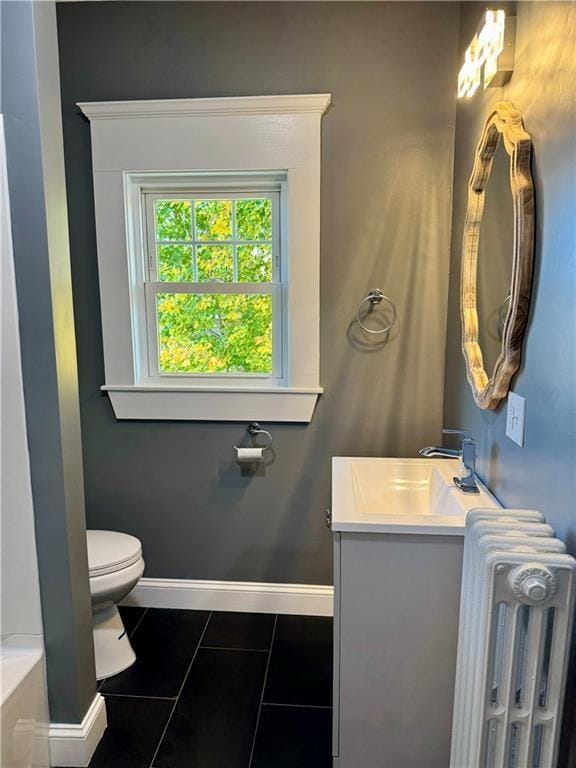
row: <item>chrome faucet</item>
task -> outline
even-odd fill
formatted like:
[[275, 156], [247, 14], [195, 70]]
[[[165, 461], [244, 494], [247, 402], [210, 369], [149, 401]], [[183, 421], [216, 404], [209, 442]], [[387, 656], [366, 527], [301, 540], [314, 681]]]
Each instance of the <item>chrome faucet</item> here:
[[475, 477], [476, 444], [474, 440], [468, 432], [461, 430], [447, 429], [443, 429], [443, 434], [454, 434], [462, 436], [461, 448], [457, 449], [429, 446], [424, 448], [419, 451], [419, 455], [425, 457], [456, 457], [460, 459], [460, 470], [459, 477], [454, 477], [454, 481], [457, 487], [464, 493], [479, 493]]

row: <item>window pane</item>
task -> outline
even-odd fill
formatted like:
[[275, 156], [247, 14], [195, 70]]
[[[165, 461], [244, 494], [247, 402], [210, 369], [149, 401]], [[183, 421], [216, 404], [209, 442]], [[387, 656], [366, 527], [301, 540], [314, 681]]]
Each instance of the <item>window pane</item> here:
[[237, 239], [253, 241], [262, 240], [272, 240], [272, 212], [271, 201], [268, 199], [238, 199], [236, 202], [236, 219]]
[[191, 202], [187, 200], [157, 200], [155, 204], [155, 214], [156, 236], [156, 240], [191, 240], [192, 234]]
[[272, 297], [268, 295], [251, 295], [183, 294], [166, 293], [157, 295], [157, 311], [159, 335], [159, 365], [162, 373], [251, 373], [270, 374], [272, 370]]
[[270, 282], [272, 279], [272, 247], [269, 245], [246, 245], [237, 247], [238, 267], [238, 282]]
[[197, 240], [232, 240], [232, 200], [215, 200], [209, 199], [195, 201], [195, 214], [196, 236]]
[[233, 281], [233, 247], [226, 245], [206, 245], [197, 247], [197, 258], [198, 282], [217, 281]]
[[160, 281], [187, 282], [193, 281], [193, 255], [192, 246], [170, 245], [159, 245], [157, 248], [158, 270], [158, 277]]

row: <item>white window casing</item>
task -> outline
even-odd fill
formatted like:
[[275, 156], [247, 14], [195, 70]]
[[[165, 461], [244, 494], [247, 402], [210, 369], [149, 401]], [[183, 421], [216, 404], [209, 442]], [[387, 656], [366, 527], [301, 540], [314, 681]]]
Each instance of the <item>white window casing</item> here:
[[[319, 249], [320, 227], [320, 150], [321, 118], [330, 103], [330, 94], [83, 103], [78, 105], [91, 122], [93, 174], [105, 371], [105, 389], [118, 419], [262, 421], [310, 422], [321, 389], [319, 381]], [[156, 290], [146, 276], [148, 249], [144, 225], [146, 200], [155, 193], [211, 187], [221, 190], [274, 194], [273, 215], [277, 217], [279, 268], [272, 283], [252, 284], [253, 291], [274, 292], [275, 313], [273, 345], [274, 367], [272, 376], [159, 376], [149, 361], [157, 359], [150, 343], [154, 332], [146, 323], [146, 291]], [[224, 292], [242, 292], [241, 283], [222, 284]], [[165, 284], [180, 291], [182, 284]]]

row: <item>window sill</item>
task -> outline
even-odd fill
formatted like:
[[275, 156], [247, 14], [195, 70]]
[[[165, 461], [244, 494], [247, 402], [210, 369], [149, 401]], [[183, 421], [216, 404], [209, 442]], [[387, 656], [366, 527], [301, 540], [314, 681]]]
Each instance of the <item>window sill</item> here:
[[318, 398], [323, 391], [321, 387], [226, 387], [137, 385], [106, 385], [100, 388], [108, 393], [116, 418], [126, 420], [242, 421], [310, 422]]

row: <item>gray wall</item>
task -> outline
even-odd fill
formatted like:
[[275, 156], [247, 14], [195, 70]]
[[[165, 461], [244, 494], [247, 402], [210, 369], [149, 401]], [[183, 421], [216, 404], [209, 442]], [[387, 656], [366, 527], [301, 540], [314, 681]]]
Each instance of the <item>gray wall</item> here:
[[[508, 86], [475, 95], [470, 101], [458, 102], [454, 184], [453, 238], [447, 346], [445, 408], [445, 425], [467, 428], [479, 442], [478, 473], [506, 506], [539, 508], [576, 555], [576, 202], [576, 3], [521, 3], [516, 10], [518, 22], [515, 70]], [[530, 321], [524, 348], [522, 368], [512, 383], [512, 389], [527, 398], [525, 445], [522, 449], [505, 437], [506, 403], [495, 412], [479, 410], [474, 404], [467, 382], [460, 347], [459, 298], [460, 252], [468, 177], [472, 166], [474, 148], [490, 105], [500, 99], [510, 100], [523, 112], [525, 125], [533, 140], [533, 167], [537, 214], [536, 258]], [[465, 46], [475, 32], [484, 5], [462, 3], [461, 42]], [[571, 759], [567, 743], [564, 749], [565, 765], [576, 765], [576, 736]], [[567, 717], [573, 719], [576, 702], [569, 699]], [[571, 730], [568, 726], [564, 731], [567, 741]]]
[[23, 378], [45, 645], [51, 722], [80, 723], [96, 691], [86, 544], [79, 405], [66, 208], [55, 11], [54, 2], [2, 2], [1, 44], [2, 108], [5, 118], [9, 189], [21, 343]]
[[[81, 400], [88, 526], [132, 532], [143, 540], [148, 576], [312, 583], [331, 583], [331, 538], [325, 526], [325, 508], [330, 504], [330, 458], [339, 454], [411, 456], [422, 446], [438, 440], [441, 425], [449, 248], [455, 75], [457, 62], [458, 5], [451, 3], [113, 3], [60, 3], [58, 13], [66, 161]], [[233, 445], [243, 436], [243, 424], [116, 422], [107, 398], [98, 391], [104, 382], [88, 125], [73, 104], [78, 101], [318, 92], [332, 92], [333, 106], [323, 121], [321, 280], [321, 381], [326, 390], [310, 426], [272, 424], [276, 462], [256, 477], [243, 477], [233, 459]], [[400, 324], [387, 349], [360, 349], [347, 335], [348, 324], [368, 289], [379, 286], [396, 301]]]

